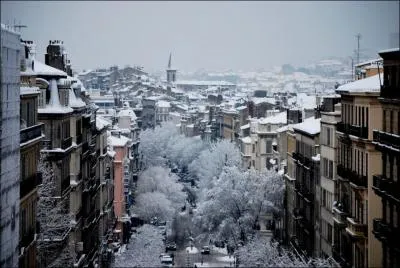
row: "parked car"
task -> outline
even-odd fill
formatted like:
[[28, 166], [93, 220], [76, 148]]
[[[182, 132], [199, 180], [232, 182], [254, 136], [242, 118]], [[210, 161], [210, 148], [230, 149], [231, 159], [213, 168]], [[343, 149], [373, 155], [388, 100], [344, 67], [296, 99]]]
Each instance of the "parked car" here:
[[166, 245], [166, 251], [170, 250], [173, 251], [177, 250], [177, 248], [176, 243], [172, 242], [168, 243]]
[[209, 246], [203, 246], [201, 250], [201, 254], [210, 254], [210, 250]]
[[160, 257], [161, 263], [163, 267], [173, 267], [173, 258], [169, 255], [164, 255]]

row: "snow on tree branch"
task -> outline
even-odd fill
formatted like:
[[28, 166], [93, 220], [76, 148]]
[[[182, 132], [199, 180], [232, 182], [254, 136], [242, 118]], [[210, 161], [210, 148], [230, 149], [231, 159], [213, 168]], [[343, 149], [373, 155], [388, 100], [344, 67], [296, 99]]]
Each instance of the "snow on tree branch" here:
[[38, 169], [42, 174], [42, 184], [38, 186], [37, 219], [40, 227], [37, 246], [39, 259], [43, 263], [50, 267], [53, 266], [71, 265], [73, 261], [73, 258], [71, 253], [67, 247], [69, 231], [71, 230], [70, 223], [71, 218], [69, 212], [69, 198], [56, 196], [57, 184], [50, 162], [44, 160], [44, 156], [42, 153], [39, 160]]
[[133, 238], [127, 246], [125, 251], [120, 256], [116, 256], [115, 261], [112, 267], [161, 267], [159, 256], [164, 250], [164, 245], [162, 241], [162, 236], [159, 230], [154, 226], [145, 224], [141, 227], [137, 229], [137, 234], [135, 234]]

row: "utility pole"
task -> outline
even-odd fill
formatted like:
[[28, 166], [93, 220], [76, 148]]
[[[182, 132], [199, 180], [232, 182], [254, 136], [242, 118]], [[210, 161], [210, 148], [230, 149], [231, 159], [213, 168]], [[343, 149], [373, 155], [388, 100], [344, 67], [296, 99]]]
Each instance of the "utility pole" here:
[[357, 40], [357, 64], [361, 63], [360, 62], [359, 60], [361, 59], [359, 58], [360, 52], [360, 44], [361, 34], [358, 33], [356, 36]]

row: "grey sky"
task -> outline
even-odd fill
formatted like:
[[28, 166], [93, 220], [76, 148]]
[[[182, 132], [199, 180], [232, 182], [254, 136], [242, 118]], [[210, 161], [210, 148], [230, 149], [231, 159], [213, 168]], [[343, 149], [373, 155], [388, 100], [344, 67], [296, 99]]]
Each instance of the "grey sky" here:
[[1, 23], [21, 22], [29, 27], [22, 30], [22, 38], [37, 42], [37, 58], [44, 61], [45, 49], [50, 39], [63, 40], [71, 59], [72, 67], [78, 70], [109, 66], [115, 64], [120, 66], [140, 64], [147, 69], [164, 69], [167, 64], [169, 52], [173, 52], [173, 65], [181, 70], [195, 70], [201, 68], [216, 70], [230, 69], [237, 70], [245, 70], [270, 67], [286, 63], [297, 64], [305, 64], [330, 56], [350, 56], [356, 47], [356, 33], [362, 33], [361, 46], [368, 53], [373, 55], [381, 49], [389, 48], [389, 33], [399, 32], [399, 1], [381, 2], [259, 2], [117, 2], [74, 2], [1, 2]]

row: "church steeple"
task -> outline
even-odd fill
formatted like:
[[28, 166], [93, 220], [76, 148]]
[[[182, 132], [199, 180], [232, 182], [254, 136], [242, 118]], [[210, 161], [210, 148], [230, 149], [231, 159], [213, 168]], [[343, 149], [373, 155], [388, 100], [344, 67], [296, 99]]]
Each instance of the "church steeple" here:
[[172, 54], [171, 52], [169, 56], [168, 69], [171, 69], [171, 58]]
[[170, 53], [169, 57], [168, 66], [166, 71], [167, 75], [167, 82], [170, 83], [171, 83], [176, 81], [176, 69], [172, 68], [172, 53]]

